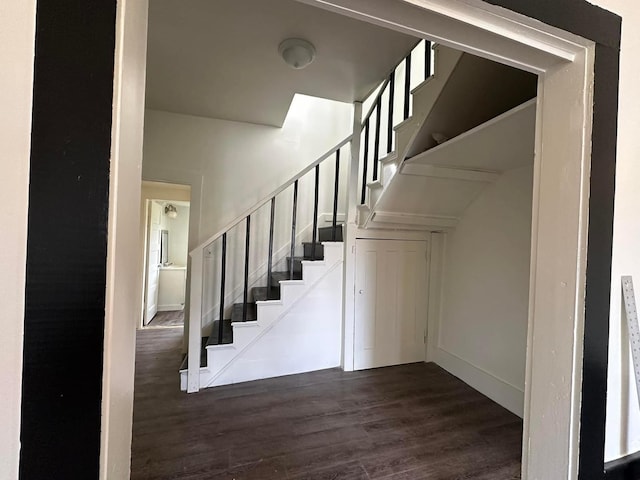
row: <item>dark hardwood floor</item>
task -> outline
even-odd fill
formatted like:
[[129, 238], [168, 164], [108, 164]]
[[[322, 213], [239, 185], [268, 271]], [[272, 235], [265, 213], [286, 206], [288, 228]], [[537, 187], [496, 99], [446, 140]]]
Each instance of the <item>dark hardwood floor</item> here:
[[364, 479], [419, 480], [453, 479], [498, 480], [520, 478], [521, 420], [433, 364], [416, 364], [349, 373], [338, 370], [328, 370], [205, 390], [189, 395], [179, 391], [177, 369], [182, 357], [180, 351], [182, 329], [154, 329], [138, 331], [131, 479], [224, 479], [351, 480]]
[[184, 325], [184, 309], [179, 311], [165, 311], [157, 312], [156, 314], [146, 327], [180, 327]]

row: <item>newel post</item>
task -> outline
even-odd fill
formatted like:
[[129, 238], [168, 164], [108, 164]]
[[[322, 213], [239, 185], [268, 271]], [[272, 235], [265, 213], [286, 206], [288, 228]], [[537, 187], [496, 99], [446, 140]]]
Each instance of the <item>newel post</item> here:
[[200, 388], [200, 366], [202, 323], [202, 308], [203, 274], [204, 249], [200, 248], [190, 254], [191, 269], [190, 280], [189, 309], [189, 326], [188, 333], [189, 337], [188, 348], [187, 392], [190, 393], [198, 392]]
[[347, 213], [344, 228], [344, 248], [343, 315], [343, 328], [342, 368], [346, 371], [352, 371], [354, 367], [354, 353], [353, 349], [354, 329], [354, 318], [355, 298], [354, 294], [355, 276], [355, 245], [357, 225], [358, 184], [362, 129], [362, 102], [354, 102], [352, 137], [350, 145], [350, 158], [347, 167]]

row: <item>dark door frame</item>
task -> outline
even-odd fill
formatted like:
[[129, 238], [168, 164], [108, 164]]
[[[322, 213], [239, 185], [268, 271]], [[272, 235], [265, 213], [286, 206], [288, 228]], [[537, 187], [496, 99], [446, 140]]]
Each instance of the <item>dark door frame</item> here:
[[492, 3], [596, 42], [590, 192], [584, 332], [583, 374], [580, 423], [579, 479], [603, 478], [608, 358], [610, 298], [616, 155], [619, 75], [619, 61], [622, 19], [616, 15], [582, 0], [542, 1], [518, 0], [487, 0]]
[[[116, 0], [67, 0], [63, 2], [38, 2], [37, 15], [27, 253], [20, 475], [21, 479], [50, 478], [97, 478], [99, 474], [107, 231], [116, 13]], [[588, 243], [579, 475], [583, 480], [603, 478], [612, 234], [615, 176], [619, 59], [621, 18], [583, 0], [488, 0], [492, 3], [594, 41], [596, 48]]]

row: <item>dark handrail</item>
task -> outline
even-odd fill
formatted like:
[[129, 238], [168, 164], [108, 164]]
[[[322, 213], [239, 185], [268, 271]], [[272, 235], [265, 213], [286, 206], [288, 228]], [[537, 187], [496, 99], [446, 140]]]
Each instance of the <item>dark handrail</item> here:
[[270, 223], [269, 241], [268, 254], [267, 277], [267, 301], [272, 286], [272, 282], [271, 278], [272, 272], [273, 247], [274, 237], [274, 231], [275, 209], [275, 196], [271, 200]]
[[387, 153], [391, 153], [393, 146], [393, 119], [394, 107], [395, 85], [395, 71], [391, 73], [389, 80], [389, 89], [388, 112], [387, 137]]
[[425, 41], [425, 57], [424, 74], [424, 78], [426, 79], [430, 77], [432, 72], [431, 71], [431, 42], [427, 41]]
[[334, 201], [333, 205], [332, 226], [332, 241], [336, 241], [337, 214], [338, 203], [339, 185], [339, 179], [340, 157], [340, 150], [337, 150], [336, 153], [335, 174], [334, 187]]
[[363, 169], [362, 186], [361, 203], [364, 204], [366, 199], [366, 191], [367, 177], [368, 161], [369, 139], [369, 120], [367, 119], [364, 130], [364, 146]]
[[405, 68], [404, 103], [404, 118], [405, 120], [409, 118], [410, 106], [410, 93], [411, 71], [411, 53], [405, 58]]
[[242, 322], [244, 322], [247, 320], [248, 298], [248, 285], [249, 263], [250, 236], [250, 215], [246, 217], [246, 226], [245, 249], [244, 281], [243, 304]]
[[[318, 204], [319, 182], [319, 165], [317, 165], [315, 169], [314, 199], [313, 221], [312, 244], [312, 251], [311, 260], [315, 260], [315, 253], [317, 241], [318, 215]], [[293, 257], [290, 261], [293, 262]]]
[[298, 190], [298, 180], [294, 181], [293, 198], [292, 224], [291, 233], [291, 258], [289, 268], [289, 277], [291, 281], [294, 277], [294, 265], [295, 247], [296, 225], [297, 202]]
[[381, 97], [379, 97], [376, 106], [376, 123], [374, 144], [373, 167], [373, 181], [377, 181], [378, 177], [379, 150], [380, 144], [381, 116]]
[[218, 332], [218, 344], [222, 344], [223, 329], [224, 311], [225, 288], [226, 258], [226, 233], [222, 235], [221, 260], [221, 276], [220, 299], [219, 319]]

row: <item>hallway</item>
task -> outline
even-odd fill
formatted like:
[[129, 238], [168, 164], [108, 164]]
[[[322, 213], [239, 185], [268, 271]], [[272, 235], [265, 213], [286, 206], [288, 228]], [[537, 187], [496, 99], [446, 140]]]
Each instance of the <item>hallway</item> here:
[[258, 480], [345, 479], [431, 480], [442, 479], [507, 480], [519, 478], [522, 421], [433, 364], [415, 364], [349, 373], [335, 369], [216, 388], [189, 395], [179, 391], [177, 368], [181, 362], [182, 329], [153, 329], [138, 331], [131, 476], [133, 480], [151, 479], [254, 479]]

